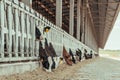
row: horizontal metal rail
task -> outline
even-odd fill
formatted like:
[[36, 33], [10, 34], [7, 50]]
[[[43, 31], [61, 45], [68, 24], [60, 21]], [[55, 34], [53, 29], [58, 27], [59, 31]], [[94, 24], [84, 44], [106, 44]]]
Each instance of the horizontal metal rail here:
[[69, 48], [74, 52], [74, 54], [77, 48], [81, 49], [82, 47], [87, 49], [89, 51], [93, 49], [91, 49], [76, 39], [57, 26], [53, 24], [42, 16], [43, 15], [38, 14], [37, 12], [30, 8], [26, 5], [22, 3], [17, 0], [0, 0], [0, 62], [15, 61], [30, 60], [34, 60], [38, 59], [39, 55], [39, 41], [35, 41], [35, 28], [37, 25], [39, 29], [44, 28], [42, 27], [50, 26], [51, 28], [50, 32], [46, 33], [45, 35], [49, 43], [51, 42], [53, 45], [57, 54], [57, 55], [62, 56], [63, 46], [63, 44], [66, 48], [68, 52]]

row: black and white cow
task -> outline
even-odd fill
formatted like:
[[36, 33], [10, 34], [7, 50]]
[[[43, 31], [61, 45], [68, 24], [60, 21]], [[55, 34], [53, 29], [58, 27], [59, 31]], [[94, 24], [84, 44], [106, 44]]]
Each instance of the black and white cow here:
[[81, 61], [82, 59], [82, 52], [79, 48], [77, 51], [76, 49], [76, 57], [77, 55], [79, 59], [77, 60]]
[[92, 50], [89, 55], [86, 49], [84, 49], [84, 55], [85, 59], [91, 59], [92, 57]]
[[45, 57], [45, 59], [43, 59], [42, 63], [43, 67], [46, 72], [50, 72], [54, 69], [57, 69], [58, 65], [59, 65], [61, 60], [63, 60], [63, 59], [59, 57], [55, 57], [47, 56], [49, 57]]
[[36, 40], [40, 40], [44, 37], [43, 36], [38, 27], [37, 28], [36, 26], [35, 31]]
[[[60, 57], [57, 57], [56, 53], [51, 43], [50, 44], [49, 46], [48, 43], [48, 42], [46, 38], [45, 37], [42, 38], [44, 39], [40, 41], [39, 46], [39, 52], [40, 58], [42, 62], [43, 69], [47, 72], [51, 72], [53, 70], [51, 69], [56, 69], [58, 66], [61, 60], [64, 60]], [[36, 28], [36, 32], [37, 30], [36, 34], [36, 38], [39, 39], [42, 37], [41, 35], [43, 34], [43, 36], [45, 35], [42, 33], [40, 35], [40, 31]], [[44, 31], [46, 30], [44, 29], [43, 29]]]
[[76, 58], [71, 49], [69, 49], [69, 53], [71, 56], [72, 61], [75, 65], [76, 61]]
[[93, 53], [91, 49], [89, 57], [91, 59], [93, 57]]
[[87, 51], [88, 50], [84, 49], [84, 55], [85, 59], [88, 59], [88, 56]]

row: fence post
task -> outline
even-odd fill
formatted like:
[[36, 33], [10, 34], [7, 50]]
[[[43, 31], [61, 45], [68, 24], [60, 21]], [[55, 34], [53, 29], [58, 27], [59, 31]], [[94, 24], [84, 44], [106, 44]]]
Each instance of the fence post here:
[[16, 18], [15, 23], [15, 35], [16, 33], [15, 38], [15, 44], [16, 42], [15, 46], [16, 44], [15, 49], [15, 56], [18, 57], [18, 29], [19, 23], [18, 25], [19, 17], [18, 19], [19, 14], [18, 16], [18, 11], [19, 10], [15, 9], [15, 20]]
[[4, 58], [4, 5], [3, 1], [4, 0], [0, 1], [0, 57], [3, 58]]
[[27, 29], [26, 32], [27, 30], [26, 35], [26, 54], [28, 58], [29, 50], [28, 52], [29, 46], [29, 27], [30, 29], [29, 22], [29, 15], [27, 14], [26, 16], [27, 20], [26, 18], [26, 23], [27, 23], [25, 27], [27, 27], [24, 29]]
[[30, 30], [31, 34], [30, 47], [30, 55], [32, 56], [34, 48], [33, 50], [33, 37], [32, 39], [33, 34], [32, 36], [33, 32], [32, 34], [33, 30], [32, 32], [34, 26], [33, 25], [33, 20], [34, 20], [32, 16], [30, 20], [31, 25], [31, 29]]
[[7, 19], [8, 17], [8, 27], [9, 27], [8, 31], [8, 35], [9, 39], [8, 38], [9, 42], [8, 45], [9, 43], [8, 52], [10, 58], [11, 56], [12, 52], [11, 54], [12, 46], [12, 19], [11, 21], [12, 17], [11, 14], [12, 16], [12, 12], [11, 5], [9, 5], [8, 8], [7, 12], [6, 12], [8, 15]]
[[[21, 24], [21, 52], [23, 58], [24, 56], [24, 29], [25, 25], [24, 12], [22, 10], [20, 14], [21, 18], [20, 20]], [[24, 4], [22, 3], [20, 3], [20, 7], [23, 8], [24, 8]]]
[[33, 25], [31, 31], [32, 29], [32, 46], [33, 44], [32, 49], [32, 57], [34, 54], [35, 42], [35, 18], [33, 18]]

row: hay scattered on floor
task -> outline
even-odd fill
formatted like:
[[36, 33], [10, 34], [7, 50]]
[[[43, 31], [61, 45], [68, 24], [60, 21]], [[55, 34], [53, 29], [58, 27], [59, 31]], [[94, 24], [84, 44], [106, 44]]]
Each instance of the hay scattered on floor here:
[[15, 74], [8, 76], [2, 76], [1, 75], [0, 80], [70, 80], [70, 78], [71, 78], [75, 75], [76, 71], [87, 64], [89, 64], [95, 60], [96, 58], [88, 60], [87, 60], [80, 62], [76, 63], [78, 64], [73, 64], [73, 66], [70, 66], [66, 64], [65, 63], [60, 65], [57, 69], [50, 73], [44, 71], [43, 69], [39, 68], [38, 68], [31, 72], [26, 72], [22, 74]]

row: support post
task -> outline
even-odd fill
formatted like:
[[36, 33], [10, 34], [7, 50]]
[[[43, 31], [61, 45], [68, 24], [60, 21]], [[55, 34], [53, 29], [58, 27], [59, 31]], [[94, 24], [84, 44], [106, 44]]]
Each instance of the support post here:
[[56, 0], [56, 25], [60, 27], [61, 29], [62, 27], [62, 0]]
[[74, 0], [70, 0], [70, 8], [69, 21], [69, 34], [73, 36], [74, 32], [73, 33], [74, 29]]
[[80, 40], [80, 21], [81, 23], [80, 18], [80, 12], [81, 0], [77, 0], [77, 39]]
[[84, 39], [85, 31], [84, 33], [85, 29], [84, 31], [85, 27], [85, 12], [84, 8], [85, 10], [85, 5], [84, 0], [82, 0], [82, 35], [81, 42], [84, 43], [85, 43]]

